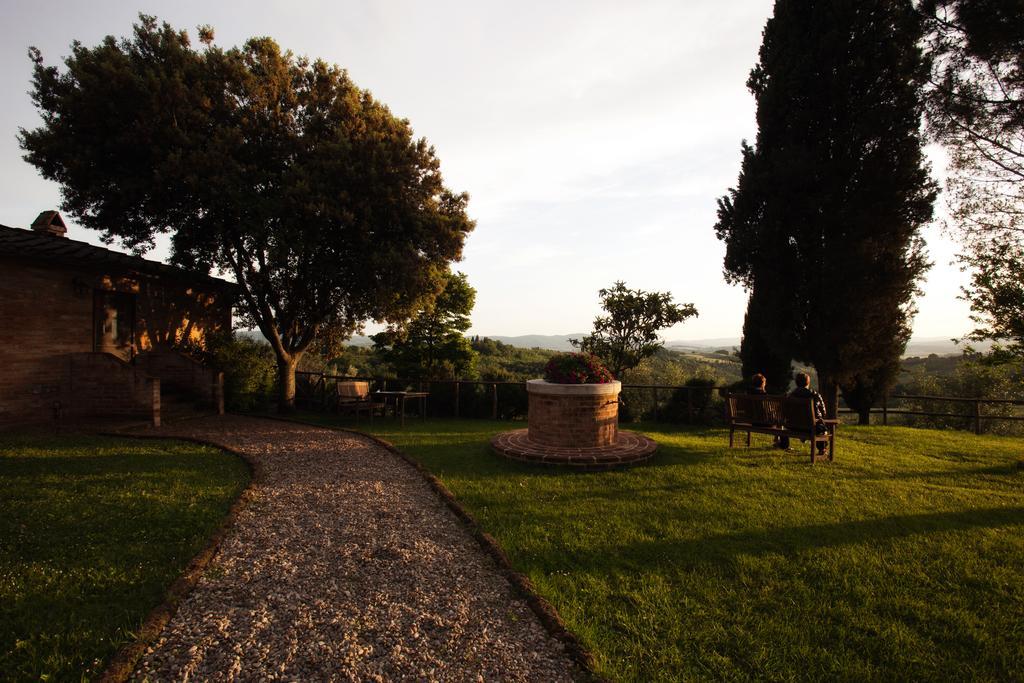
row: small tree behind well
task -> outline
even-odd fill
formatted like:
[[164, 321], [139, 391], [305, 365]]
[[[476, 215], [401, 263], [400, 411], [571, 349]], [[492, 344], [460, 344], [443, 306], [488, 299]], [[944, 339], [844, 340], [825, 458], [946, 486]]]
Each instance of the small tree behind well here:
[[601, 289], [599, 293], [601, 304], [607, 315], [595, 317], [593, 332], [579, 340], [570, 340], [574, 347], [598, 356], [621, 382], [626, 372], [636, 367], [645, 359], [655, 354], [664, 345], [657, 335], [659, 331], [699, 315], [693, 304], [674, 304], [670, 292], [646, 292], [642, 290], [631, 290], [621, 281], [617, 281], [611, 288]]

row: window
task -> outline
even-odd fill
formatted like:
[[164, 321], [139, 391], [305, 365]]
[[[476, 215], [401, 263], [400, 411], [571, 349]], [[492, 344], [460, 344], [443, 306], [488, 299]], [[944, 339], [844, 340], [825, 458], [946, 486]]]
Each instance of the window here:
[[116, 354], [126, 360], [130, 360], [133, 354], [135, 317], [135, 298], [134, 294], [96, 290], [94, 294], [94, 350]]

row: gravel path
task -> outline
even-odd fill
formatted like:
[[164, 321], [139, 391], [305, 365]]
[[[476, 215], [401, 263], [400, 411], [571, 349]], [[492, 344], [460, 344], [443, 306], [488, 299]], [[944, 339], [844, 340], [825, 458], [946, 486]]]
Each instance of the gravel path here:
[[475, 540], [412, 467], [369, 439], [356, 435], [277, 421], [229, 416], [186, 421], [159, 429], [161, 435], [199, 437], [249, 454], [258, 465], [251, 500], [242, 508], [213, 562], [136, 668], [136, 680], [344, 680], [571, 681], [575, 669], [559, 642], [550, 637]]

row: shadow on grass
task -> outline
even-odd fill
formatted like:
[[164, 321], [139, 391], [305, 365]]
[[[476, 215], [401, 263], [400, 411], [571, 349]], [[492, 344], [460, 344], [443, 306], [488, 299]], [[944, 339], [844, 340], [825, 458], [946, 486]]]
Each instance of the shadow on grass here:
[[1007, 507], [896, 516], [877, 519], [721, 534], [686, 540], [659, 539], [615, 546], [594, 547], [592, 551], [571, 550], [565, 558], [580, 569], [599, 569], [606, 573], [610, 561], [627, 565], [641, 560], [645, 566], [667, 565], [689, 567], [705, 564], [726, 564], [738, 556], [774, 554], [789, 555], [822, 548], [862, 544], [875, 544], [920, 535], [1012, 526], [1024, 526], [1024, 507]]
[[69, 474], [93, 474], [106, 479], [127, 476], [145, 475], [149, 473], [162, 474], [173, 472], [194, 472], [196, 460], [173, 453], [168, 454], [156, 453], [145, 453], [143, 454], [87, 456], [81, 455], [39, 457], [29, 456], [4, 456], [0, 468], [0, 474], [7, 477], [49, 475], [55, 478], [54, 485], [65, 486], [62, 478]]
[[1021, 468], [1012, 463], [991, 466], [971, 468], [953, 468], [942, 470], [918, 470], [847, 474], [845, 478], [866, 481], [873, 481], [925, 479], [932, 480], [932, 484], [936, 479], [960, 479], [966, 477], [982, 477], [992, 475], [1002, 476], [1024, 474]]

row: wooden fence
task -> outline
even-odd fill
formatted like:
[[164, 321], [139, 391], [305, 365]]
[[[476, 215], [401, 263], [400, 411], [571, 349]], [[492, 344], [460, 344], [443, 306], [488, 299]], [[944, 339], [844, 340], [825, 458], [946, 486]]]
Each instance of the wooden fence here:
[[[335, 394], [335, 382], [359, 380], [371, 382], [375, 390], [392, 390], [413, 389], [432, 393], [428, 411], [435, 416], [501, 419], [525, 419], [527, 398], [524, 382], [469, 380], [415, 380], [385, 377], [355, 377], [313, 372], [297, 372], [297, 404], [307, 408], [328, 409]], [[727, 390], [722, 388], [652, 384], [623, 384], [624, 410], [633, 417], [651, 416], [668, 421], [694, 421], [714, 419], [720, 415]], [[881, 416], [881, 424], [888, 425], [892, 416], [942, 418], [970, 424], [976, 434], [981, 434], [984, 421], [1024, 421], [1024, 415], [994, 414], [988, 406], [1024, 406], [1024, 400], [918, 395], [893, 394], [884, 396], [879, 407], [872, 408], [870, 415]], [[965, 412], [942, 412], [920, 408], [920, 403], [945, 403], [968, 408]], [[844, 407], [841, 402], [839, 413], [856, 414], [854, 410]]]
[[[870, 415], [881, 415], [883, 425], [889, 425], [889, 416], [894, 415], [940, 418], [950, 418], [969, 421], [973, 426], [975, 434], [982, 434], [982, 421], [1024, 421], [1024, 415], [1002, 415], [985, 413], [984, 406], [1024, 406], [1024, 400], [937, 396], [927, 395], [887, 394], [882, 397], [881, 407], [871, 409]], [[915, 409], [903, 409], [890, 407], [893, 402], [904, 402], [947, 403], [955, 405], [970, 406], [967, 412], [938, 412]], [[854, 410], [842, 407], [838, 412], [846, 414], [857, 414]]]

